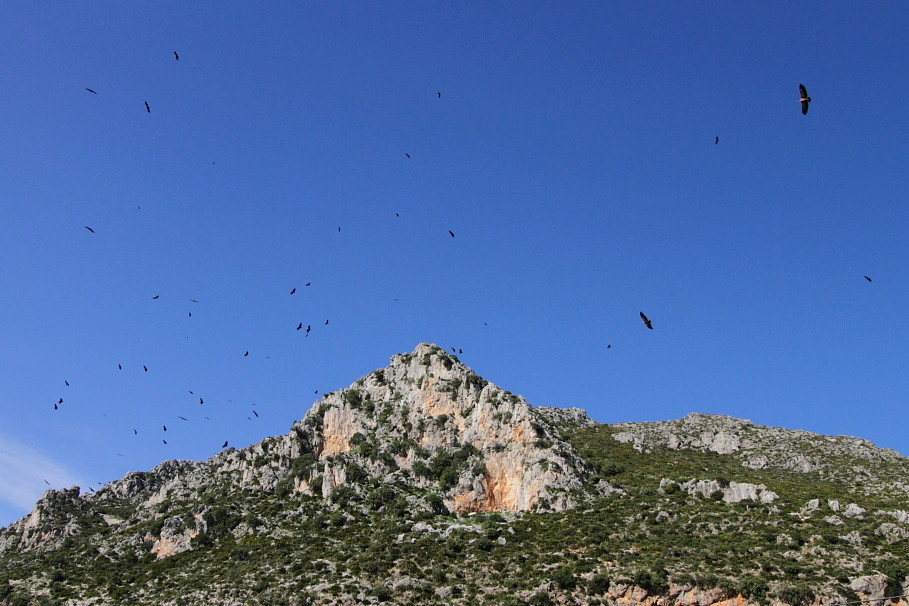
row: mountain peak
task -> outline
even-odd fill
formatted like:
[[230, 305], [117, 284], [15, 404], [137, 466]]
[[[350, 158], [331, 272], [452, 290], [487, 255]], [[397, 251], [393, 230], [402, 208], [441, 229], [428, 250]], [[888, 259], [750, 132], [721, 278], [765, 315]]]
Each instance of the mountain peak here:
[[[247, 490], [273, 491], [284, 499], [315, 497], [335, 502], [347, 494], [364, 496], [378, 485], [387, 487], [385, 497], [405, 497], [413, 507], [458, 513], [504, 511], [558, 511], [573, 507], [584, 495], [608, 493], [612, 490], [604, 481], [592, 486], [584, 480], [595, 473], [559, 432], [566, 423], [593, 423], [578, 409], [562, 414], [546, 409], [533, 409], [525, 400], [488, 382], [438, 346], [422, 342], [410, 353], [393, 355], [388, 366], [363, 376], [348, 387], [324, 395], [286, 435], [269, 438], [241, 450], [227, 449], [204, 461], [164, 461], [148, 472], [131, 472], [90, 494], [79, 494], [79, 488], [47, 492], [30, 515], [13, 524], [0, 537], [0, 554], [13, 548], [26, 551], [58, 548], [66, 537], [81, 533], [85, 524], [110, 523], [103, 512], [113, 506], [133, 509], [133, 522], [154, 518], [173, 501], [193, 502], [199, 494], [219, 494], [228, 499]], [[204, 530], [204, 525], [191, 529], [178, 524], [159, 537], [152, 552], [167, 556], [190, 548], [190, 539]], [[203, 519], [207, 509], [201, 506], [193, 513]]]
[[[546, 509], [566, 509], [576, 502], [571, 493], [581, 489], [583, 477], [591, 471], [568, 443], [562, 440], [552, 418], [536, 411], [525, 400], [479, 377], [455, 356], [432, 344], [420, 343], [411, 353], [393, 355], [389, 365], [360, 379], [347, 388], [326, 395], [296, 427], [307, 435], [317, 460], [325, 463], [321, 473], [301, 481], [298, 490], [320, 492], [325, 497], [337, 486], [349, 481], [343, 467], [354, 461], [368, 469], [370, 476], [399, 473], [420, 488], [439, 487], [447, 507], [453, 512]], [[456, 471], [442, 463], [451, 457], [462, 462]]]

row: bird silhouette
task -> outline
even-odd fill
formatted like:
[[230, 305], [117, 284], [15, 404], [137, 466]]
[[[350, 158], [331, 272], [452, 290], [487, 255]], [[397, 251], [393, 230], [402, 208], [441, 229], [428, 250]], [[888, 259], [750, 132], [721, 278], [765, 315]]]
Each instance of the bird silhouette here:
[[145, 372], [148, 372], [148, 370], [147, 366], [143, 365], [143, 368]]
[[200, 397], [199, 400], [199, 404], [202, 405], [204, 404], [204, 401], [202, 397]]
[[163, 427], [163, 431], [167, 431], [167, 429], [166, 425], [161, 426]]
[[179, 61], [179, 53], [178, 55], [177, 51], [173, 51], [173, 52], [175, 59], [175, 60]]
[[799, 84], [800, 99], [799, 100], [801, 104], [801, 110], [803, 115], [807, 115], [811, 98], [808, 96], [806, 88], [803, 84]]
[[154, 300], [155, 300], [159, 299], [159, 295], [156, 295], [151, 298]]
[[868, 282], [872, 282], [872, 279], [868, 276], [863, 276]]
[[147, 111], [147, 113], [150, 113], [150, 107], [147, 101], [145, 101], [145, 107]]
[[612, 347], [611, 344], [609, 344], [605, 347], [608, 349], [610, 349]]
[[441, 98], [441, 92], [439, 92], [441, 91], [437, 92], [437, 97], [440, 98]]
[[715, 144], [718, 144], [719, 139], [717, 135], [715, 138]]
[[66, 379], [64, 382], [66, 386], [69, 386], [70, 385]]
[[455, 236], [455, 235], [450, 229], [448, 232], [453, 239]]
[[410, 154], [405, 152], [405, 156], [408, 158], [411, 158]]
[[294, 293], [295, 295], [296, 290], [295, 286], [290, 292], [289, 294], [293, 295]]
[[134, 435], [137, 435], [138, 433], [136, 429], [134, 427], [133, 432], [134, 430]]
[[86, 229], [92, 233], [95, 233], [95, 230], [88, 226], [84, 226], [85, 228]]
[[257, 412], [256, 411], [252, 411], [253, 415], [257, 417], [258, 418], [259, 416]]
[[189, 299], [189, 303], [190, 302], [198, 303], [199, 301], [195, 299]]
[[306, 332], [307, 336], [310, 333], [311, 329], [311, 325], [307, 325]]
[[644, 325], [649, 329], [653, 329], [652, 323], [651, 322], [643, 312], [640, 312], [640, 316], [642, 320]]
[[55, 403], [54, 406], [54, 410], [58, 410], [59, 408], [58, 409], [58, 404]]
[[62, 404], [63, 402], [63, 398], [61, 398], [58, 400], [58, 404]]
[[44, 481], [46, 484], [50, 486], [50, 484], [45, 478]]
[[244, 357], [247, 357], [249, 355], [249, 351], [247, 351], [244, 353]]
[[97, 94], [97, 92], [92, 89], [88, 88], [85, 88], [85, 90], [93, 94]]
[[327, 319], [326, 319], [324, 324], [327, 325], [329, 324], [329, 320]]
[[122, 370], [122, 365], [120, 364], [118, 364], [118, 370]]
[[226, 441], [222, 444], [222, 448], [226, 448], [228, 444], [228, 441]]
[[162, 440], [163, 444], [167, 445], [167, 441], [166, 440]]
[[178, 414], [178, 418], [184, 421], [188, 421], [188, 419], [182, 416], [179, 416]]
[[299, 323], [297, 327], [296, 326], [296, 330], [298, 330], [298, 331], [302, 329], [302, 323]]
[[304, 285], [308, 287], [309, 285], [310, 287], [312, 283], [310, 282], [308, 282]]

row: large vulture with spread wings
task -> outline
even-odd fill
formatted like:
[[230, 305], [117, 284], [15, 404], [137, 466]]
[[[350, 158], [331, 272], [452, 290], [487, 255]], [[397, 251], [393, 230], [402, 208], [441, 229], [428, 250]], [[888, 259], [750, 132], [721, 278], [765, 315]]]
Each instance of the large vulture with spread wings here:
[[800, 83], [799, 87], [801, 110], [803, 115], [807, 115], [811, 98], [808, 96], [807, 91], [804, 85]]

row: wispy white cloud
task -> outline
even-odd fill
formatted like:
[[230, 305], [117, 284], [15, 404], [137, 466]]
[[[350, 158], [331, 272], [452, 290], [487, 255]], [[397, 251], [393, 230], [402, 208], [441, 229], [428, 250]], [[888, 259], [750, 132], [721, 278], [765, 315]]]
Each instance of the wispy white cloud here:
[[31, 509], [46, 489], [66, 487], [79, 483], [76, 474], [32, 447], [0, 433], [0, 503], [27, 512]]

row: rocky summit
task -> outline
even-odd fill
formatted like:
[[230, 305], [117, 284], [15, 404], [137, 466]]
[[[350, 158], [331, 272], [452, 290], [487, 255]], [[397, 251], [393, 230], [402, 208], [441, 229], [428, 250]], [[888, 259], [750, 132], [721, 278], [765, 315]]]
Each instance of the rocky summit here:
[[88, 495], [75, 488], [47, 491], [30, 514], [0, 532], [0, 604], [269, 604], [282, 605], [388, 603], [415, 604], [757, 604], [818, 605], [906, 594], [909, 570], [909, 465], [903, 456], [860, 439], [757, 426], [743, 419], [693, 413], [677, 421], [597, 425], [580, 409], [539, 408], [483, 379], [436, 345], [420, 344], [412, 353], [394, 355], [388, 365], [321, 399], [286, 433], [240, 450], [228, 449], [203, 462], [167, 461], [146, 472], [132, 472]]

